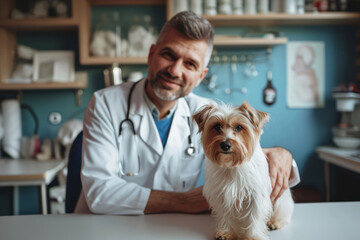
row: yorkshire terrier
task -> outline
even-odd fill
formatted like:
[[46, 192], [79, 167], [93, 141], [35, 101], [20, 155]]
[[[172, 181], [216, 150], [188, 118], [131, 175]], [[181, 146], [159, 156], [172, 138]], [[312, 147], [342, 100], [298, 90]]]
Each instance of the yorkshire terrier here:
[[192, 116], [198, 125], [200, 134], [202, 132], [201, 140], [207, 160], [205, 166], [205, 181], [203, 193], [209, 204], [216, 222], [216, 229], [215, 238], [220, 240], [245, 239], [258, 240], [269, 239], [269, 230], [279, 229], [290, 222], [294, 206], [294, 201], [288, 188], [273, 205], [270, 197], [272, 189], [266, 157], [260, 145], [260, 138], [263, 126], [269, 119], [269, 114], [256, 110], [247, 103], [244, 103], [238, 107], [222, 104], [218, 106], [212, 105], [206, 105]]

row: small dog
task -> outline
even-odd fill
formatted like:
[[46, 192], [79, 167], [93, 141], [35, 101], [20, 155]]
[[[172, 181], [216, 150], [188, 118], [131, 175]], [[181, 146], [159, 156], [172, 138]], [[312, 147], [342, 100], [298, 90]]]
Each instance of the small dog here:
[[233, 239], [247, 239], [258, 240], [269, 239], [268, 229], [278, 229], [289, 223], [293, 211], [294, 203], [289, 189], [286, 190], [273, 206], [270, 197], [272, 189], [268, 169], [268, 163], [260, 145], [260, 137], [263, 126], [270, 119], [267, 113], [256, 110], [247, 103], [243, 103], [240, 107], [233, 107], [229, 105], [207, 105], [194, 114], [193, 118], [199, 126], [199, 130], [202, 134], [201, 141], [207, 158], [205, 166], [205, 182], [203, 193], [209, 204], [216, 221], [216, 239], [226, 240]]

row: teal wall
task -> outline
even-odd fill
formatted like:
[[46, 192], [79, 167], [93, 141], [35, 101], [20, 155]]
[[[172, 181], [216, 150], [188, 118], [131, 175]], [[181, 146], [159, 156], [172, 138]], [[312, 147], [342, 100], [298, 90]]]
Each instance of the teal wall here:
[[[316, 157], [315, 148], [321, 145], [331, 144], [331, 127], [337, 123], [339, 117], [335, 110], [335, 103], [331, 96], [331, 88], [338, 84], [355, 79], [355, 27], [347, 26], [293, 26], [289, 27], [276, 27], [270, 28], [283, 32], [289, 41], [321, 41], [325, 43], [325, 94], [326, 104], [324, 108], [316, 109], [291, 109], [286, 106], [286, 45], [277, 46], [273, 48], [272, 56], [274, 85], [277, 90], [277, 100], [274, 106], [265, 106], [262, 101], [262, 91], [266, 84], [265, 78], [267, 67], [266, 63], [257, 64], [259, 76], [251, 79], [245, 79], [243, 73], [244, 66], [238, 66], [235, 85], [240, 87], [244, 86], [248, 88], [246, 95], [235, 91], [230, 97], [223, 92], [228, 83], [230, 69], [228, 65], [217, 66], [211, 70], [217, 72], [219, 79], [224, 85], [214, 93], [210, 93], [203, 84], [194, 90], [199, 95], [232, 103], [236, 106], [245, 100], [249, 102], [256, 108], [270, 113], [271, 121], [266, 125], [262, 140], [262, 147], [282, 146], [290, 150], [297, 161], [302, 179], [301, 186], [306, 187], [310, 186], [322, 191], [323, 187], [323, 173], [322, 162]], [[40, 50], [74, 50], [76, 54], [76, 71], [88, 71], [89, 81], [89, 86], [84, 92], [81, 106], [76, 105], [75, 96], [72, 90], [31, 91], [23, 92], [23, 102], [33, 107], [40, 120], [39, 134], [41, 138], [54, 138], [61, 125], [53, 126], [47, 120], [50, 112], [61, 112], [63, 119], [62, 123], [73, 118], [82, 119], [83, 112], [93, 92], [104, 87], [103, 72], [104, 66], [80, 66], [78, 58], [78, 41], [77, 32], [73, 31], [66, 32], [58, 31], [56, 32], [22, 32], [18, 34], [18, 42]], [[38, 193], [35, 187], [21, 187], [20, 192], [21, 199], [20, 208], [20, 214], [32, 214], [39, 213], [38, 198]], [[0, 215], [6, 215], [11, 214], [11, 188], [0, 188]], [[33, 131], [34, 123], [29, 114], [23, 111], [23, 135], [30, 136]], [[265, 49], [250, 49], [232, 48], [230, 49], [219, 49], [219, 53], [251, 53], [264, 54]], [[216, 28], [216, 33], [227, 34], [242, 33], [248, 29], [232, 27]], [[124, 74], [136, 70], [146, 73], [146, 66], [123, 66]], [[1, 98], [14, 97], [16, 93], [6, 92], [0, 92]], [[199, 180], [199, 185], [204, 182], [203, 174]]]

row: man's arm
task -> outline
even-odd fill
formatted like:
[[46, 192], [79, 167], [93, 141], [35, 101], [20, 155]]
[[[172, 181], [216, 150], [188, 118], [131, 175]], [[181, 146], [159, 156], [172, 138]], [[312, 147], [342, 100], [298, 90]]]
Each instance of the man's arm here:
[[171, 192], [152, 190], [146, 206], [144, 212], [145, 214], [164, 213], [172, 212], [193, 213], [200, 213], [205, 212], [209, 210], [209, 206], [207, 202], [203, 196], [202, 191], [203, 187], [199, 187], [194, 189], [187, 192], [179, 193], [181, 192]]
[[269, 166], [269, 171], [272, 187], [273, 189], [270, 197], [273, 202], [275, 202], [289, 186], [289, 179], [299, 176], [293, 176], [292, 165], [293, 161], [293, 157], [291, 153], [287, 150], [283, 148], [279, 147], [275, 147], [273, 148], [267, 148], [263, 150], [267, 158]]

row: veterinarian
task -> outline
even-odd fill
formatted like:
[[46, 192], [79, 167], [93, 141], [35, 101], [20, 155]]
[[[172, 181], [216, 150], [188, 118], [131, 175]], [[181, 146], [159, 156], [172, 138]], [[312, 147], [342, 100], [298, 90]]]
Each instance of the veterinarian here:
[[[75, 209], [75, 213], [126, 214], [145, 214], [169, 212], [200, 213], [208, 210], [208, 205], [202, 194], [202, 187], [195, 188], [205, 156], [201, 145], [197, 127], [190, 116], [203, 105], [209, 103], [209, 99], [202, 98], [191, 93], [194, 87], [198, 86], [207, 73], [213, 46], [213, 28], [209, 22], [191, 12], [181, 12], [166, 23], [160, 33], [156, 44], [151, 46], [148, 57], [148, 76], [137, 83], [126, 83], [95, 92], [88, 105], [84, 118], [84, 124], [82, 158], [82, 172], [81, 176], [83, 189]], [[271, 179], [273, 186], [272, 199], [276, 199], [288, 187], [289, 179], [294, 183], [299, 181], [296, 167], [292, 167], [293, 163], [292, 155], [283, 148], [263, 149], [269, 161]]]

